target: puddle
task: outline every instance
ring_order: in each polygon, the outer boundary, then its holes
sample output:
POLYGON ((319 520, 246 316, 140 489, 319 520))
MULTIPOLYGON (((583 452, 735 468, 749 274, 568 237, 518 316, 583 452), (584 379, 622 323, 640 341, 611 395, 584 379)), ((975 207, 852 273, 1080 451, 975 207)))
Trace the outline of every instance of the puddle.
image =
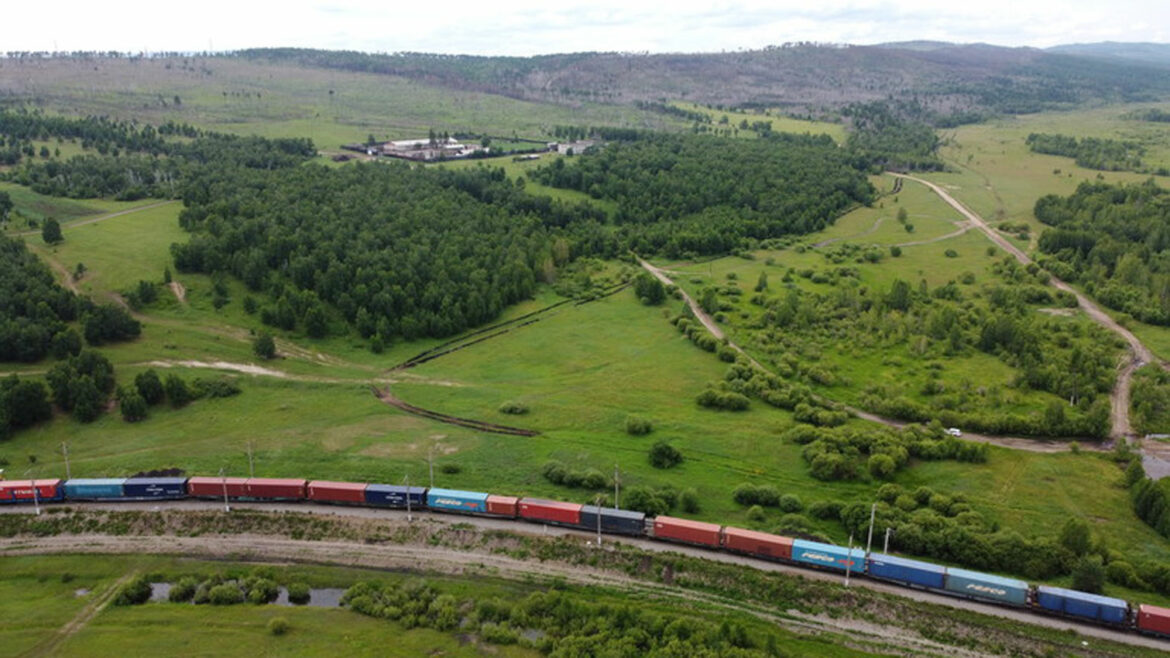
MULTIPOLYGON (((331 608, 340 607, 340 601, 346 590, 342 588, 316 588, 310 590, 310 601, 304 605, 308 607, 331 608)), ((172 588, 173 583, 156 582, 151 583, 152 589, 150 602, 164 603, 169 601, 169 594, 172 588)), ((284 587, 280 587, 278 597, 271 605, 296 607, 288 599, 288 590, 284 587)), ((90 590, 77 590, 77 596, 83 596, 82 592, 86 593, 90 590)))

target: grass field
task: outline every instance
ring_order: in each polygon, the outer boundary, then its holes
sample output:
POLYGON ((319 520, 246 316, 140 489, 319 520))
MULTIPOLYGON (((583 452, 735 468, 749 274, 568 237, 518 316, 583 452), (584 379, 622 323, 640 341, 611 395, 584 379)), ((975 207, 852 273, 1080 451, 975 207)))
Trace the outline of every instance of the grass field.
POLYGON ((760 121, 771 123, 773 131, 778 132, 821 134, 828 134, 838 143, 844 143, 846 135, 844 126, 836 123, 796 119, 786 116, 782 112, 770 110, 766 113, 740 112, 729 110, 719 110, 692 103, 678 101, 671 103, 676 107, 689 111, 707 114, 712 120, 712 129, 727 128, 738 130, 736 135, 740 137, 758 137, 756 130, 738 128, 745 119, 750 124, 760 121), (723 116, 728 118, 727 124, 720 123, 723 116))

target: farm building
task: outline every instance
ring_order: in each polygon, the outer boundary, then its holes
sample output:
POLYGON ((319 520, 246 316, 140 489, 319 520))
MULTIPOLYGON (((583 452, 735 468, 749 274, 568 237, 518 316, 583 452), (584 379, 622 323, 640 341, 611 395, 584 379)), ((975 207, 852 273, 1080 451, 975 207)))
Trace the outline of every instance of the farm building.
POLYGON ((419 139, 392 141, 381 144, 381 155, 423 161, 464 158, 484 149, 478 145, 466 145, 451 137, 444 139, 419 139))

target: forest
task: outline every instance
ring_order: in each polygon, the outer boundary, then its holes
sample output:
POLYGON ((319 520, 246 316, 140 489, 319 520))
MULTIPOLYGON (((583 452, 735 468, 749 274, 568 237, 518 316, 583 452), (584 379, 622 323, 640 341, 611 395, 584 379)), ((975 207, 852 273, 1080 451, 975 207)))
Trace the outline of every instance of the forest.
POLYGON ((530 174, 535 181, 555 187, 577 190, 616 203, 617 210, 612 219, 624 245, 642 254, 659 253, 673 259, 688 255, 725 253, 741 248, 748 239, 759 240, 820 230, 853 205, 871 203, 875 192, 862 174, 828 136, 777 134, 751 141, 707 136, 636 133, 632 141, 613 142, 600 151, 569 161, 559 160, 530 174))
POLYGON ((848 148, 855 153, 859 161, 878 170, 885 168, 915 171, 935 171, 943 169, 943 164, 937 153, 939 141, 929 122, 937 117, 917 102, 874 101, 867 103, 854 103, 843 108, 842 114, 852 122, 852 130, 847 141, 848 148))
POLYGON ((1077 165, 1087 168, 1106 171, 1142 171, 1143 164, 1141 158, 1144 153, 1143 147, 1137 142, 1087 137, 1079 139, 1075 137, 1057 134, 1031 133, 1026 139, 1026 143, 1032 152, 1074 158, 1077 165))
POLYGON ((1044 230, 1039 239, 1039 250, 1046 256, 1039 262, 1057 277, 1082 284, 1087 292, 1110 308, 1127 313, 1144 322, 1165 326, 1170 325, 1170 220, 1170 194, 1151 180, 1141 184, 1082 183, 1071 196, 1046 195, 1036 202, 1034 212, 1038 220, 1051 227, 1044 230))

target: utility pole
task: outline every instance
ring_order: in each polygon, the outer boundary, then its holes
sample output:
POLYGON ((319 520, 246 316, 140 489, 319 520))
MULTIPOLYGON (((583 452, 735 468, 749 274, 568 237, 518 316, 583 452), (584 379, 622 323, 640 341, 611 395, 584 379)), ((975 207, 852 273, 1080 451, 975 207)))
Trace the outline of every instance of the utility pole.
POLYGON ((249 477, 255 477, 254 472, 254 462, 253 455, 252 442, 248 440, 247 445, 247 453, 249 464, 249 477))
POLYGON ((225 470, 222 466, 219 473, 221 480, 224 502, 224 509, 225 513, 230 513, 230 508, 228 500, 228 492, 226 482, 225 470))
POLYGON ((853 535, 851 532, 849 540, 847 551, 845 579, 844 585, 847 589, 849 587, 849 583, 851 571, 852 560, 853 535))
POLYGON ((409 475, 407 474, 404 479, 406 490, 406 500, 407 516, 408 522, 412 521, 411 507, 410 494, 409 475))
POLYGON ((883 552, 888 554, 889 548, 888 549, 890 537, 892 533, 892 527, 887 527, 886 529, 883 550, 883 552))
POLYGON ((618 465, 615 463, 614 478, 614 486, 615 490, 614 501, 614 509, 620 509, 619 503, 620 483, 620 473, 618 465))
POLYGON ((602 545, 601 518, 601 506, 600 508, 601 497, 599 493, 595 500, 596 513, 597 517, 597 545, 600 549, 602 545))
POLYGON ((35 475, 32 475, 33 469, 31 468, 26 471, 26 475, 30 475, 30 481, 33 494, 34 504, 34 512, 38 517, 41 513, 39 505, 39 495, 36 484, 35 475))
POLYGON ((67 443, 63 442, 61 443, 65 463, 67 479, 71 479, 71 473, 67 443))
POLYGON ((434 449, 433 445, 429 448, 428 457, 429 472, 430 482, 430 487, 434 489, 434 480, 433 457, 433 453, 434 449))
POLYGON ((868 534, 866 548, 866 554, 867 556, 870 552, 872 544, 873 533, 876 511, 876 501, 871 506, 871 515, 869 523, 868 534))

